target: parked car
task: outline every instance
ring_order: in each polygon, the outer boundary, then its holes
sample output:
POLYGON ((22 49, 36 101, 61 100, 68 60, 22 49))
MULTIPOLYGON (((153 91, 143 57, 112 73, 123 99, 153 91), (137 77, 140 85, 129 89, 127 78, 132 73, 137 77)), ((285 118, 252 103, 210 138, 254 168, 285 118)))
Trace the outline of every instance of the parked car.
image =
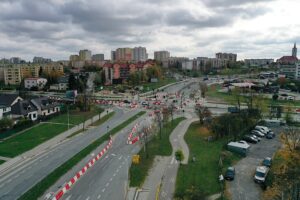
POLYGON ((262 165, 270 168, 272 163, 272 159, 270 157, 266 157, 266 159, 265 157, 262 163, 262 165))
POLYGON ((266 134, 271 131, 268 127, 264 126, 256 126, 255 129, 260 131, 264 133, 265 134, 266 134))
POLYGON ((223 177, 227 180, 234 180, 235 174, 235 168, 233 167, 228 167, 225 173, 225 177, 223 177))
POLYGON ((272 132, 270 132, 266 134, 266 138, 269 139, 273 139, 275 136, 276 135, 272 132))
POLYGON ((266 179, 269 169, 268 167, 264 166, 258 166, 256 169, 256 171, 254 177, 254 181, 257 183, 264 183, 266 179))
POLYGON ((261 137, 259 137, 255 135, 251 135, 251 137, 252 137, 258 141, 259 143, 261 141, 261 137))
POLYGON ((257 143, 258 141, 258 140, 254 138, 250 135, 245 135, 243 138, 244 140, 250 143, 257 143))
POLYGON ((128 104, 132 103, 128 100, 124 100, 123 102, 127 104, 128 104))
POLYGON ((257 135, 255 136, 261 137, 261 138, 265 136, 265 134, 258 130, 253 130, 252 129, 251 134, 257 135))
POLYGON ((147 106, 148 104, 148 103, 144 101, 145 102, 142 102, 143 107, 144 106, 147 106))

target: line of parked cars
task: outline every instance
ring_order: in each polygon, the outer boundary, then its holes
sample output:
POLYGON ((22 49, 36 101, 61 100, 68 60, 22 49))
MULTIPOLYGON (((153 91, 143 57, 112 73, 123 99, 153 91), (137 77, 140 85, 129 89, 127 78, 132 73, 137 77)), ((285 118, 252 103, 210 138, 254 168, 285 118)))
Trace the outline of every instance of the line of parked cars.
MULTIPOLYGON (((275 133, 267 127, 265 126, 255 126, 255 127, 250 133, 250 134, 244 136, 243 140, 236 142, 244 145, 248 145, 248 143, 246 142, 253 143, 258 143, 262 138, 266 137, 267 139, 271 139, 275 137, 275 133)), ((269 169, 271 166, 272 160, 270 157, 266 157, 262 162, 262 164, 256 168, 256 171, 254 177, 254 181, 258 183, 264 183, 268 173, 269 169)), ((226 169, 224 178, 227 180, 234 180, 235 174, 235 168, 231 166, 226 169)))
POLYGON ((262 138, 273 139, 275 137, 275 133, 268 128, 269 127, 263 126, 256 126, 250 133, 250 134, 244 136, 243 140, 250 143, 258 143, 262 138))

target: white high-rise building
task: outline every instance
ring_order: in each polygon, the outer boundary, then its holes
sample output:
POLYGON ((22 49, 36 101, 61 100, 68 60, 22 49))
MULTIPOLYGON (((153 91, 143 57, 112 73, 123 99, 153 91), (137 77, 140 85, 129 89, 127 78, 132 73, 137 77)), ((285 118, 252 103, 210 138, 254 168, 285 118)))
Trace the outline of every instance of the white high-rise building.
POLYGON ((134 47, 133 50, 133 60, 137 62, 140 61, 146 61, 148 59, 147 52, 145 47, 134 47))

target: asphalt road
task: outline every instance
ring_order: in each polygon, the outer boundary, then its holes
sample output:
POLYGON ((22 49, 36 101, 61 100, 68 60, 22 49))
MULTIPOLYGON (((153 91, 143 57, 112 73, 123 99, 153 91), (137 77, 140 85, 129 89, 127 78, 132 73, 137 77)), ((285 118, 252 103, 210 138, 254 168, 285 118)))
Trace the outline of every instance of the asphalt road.
MULTIPOLYGON (((281 145, 278 134, 277 133, 275 139, 268 139, 264 138, 257 144, 251 144, 251 148, 248 156, 239 161, 235 166, 236 173, 234 181, 228 182, 228 188, 233 200, 247 200, 260 199, 262 191, 260 185, 256 184, 253 179, 255 171, 257 166, 261 164, 262 160, 266 157, 272 157, 276 151, 281 145)), ((278 131, 273 131, 278 133, 278 131)))
POLYGON ((107 125, 111 128, 115 127, 122 122, 126 120, 138 112, 137 110, 132 111, 124 113, 121 109, 117 109, 115 114, 112 119, 109 120, 102 125, 94 129, 90 129, 84 134, 79 135, 70 139, 66 140, 60 144, 46 152, 39 155, 29 161, 25 164, 17 168, 7 172, 5 175, 1 175, 0 182, 0 199, 7 200, 12 200, 16 199, 28 190, 48 174, 89 144, 96 139, 103 135, 107 132, 107 125))
MULTIPOLYGON (((146 115, 145 115, 130 124, 125 128, 117 134, 113 141, 113 144, 106 155, 101 159, 80 179, 62 199, 68 200, 72 199, 77 200, 92 200, 101 199, 110 200, 121 199, 125 199, 126 197, 128 186, 128 174, 132 155, 138 153, 141 147, 140 141, 132 145, 127 144, 127 138, 130 131, 136 122, 139 122, 139 130, 144 126, 149 126, 151 122, 150 120, 144 120, 150 118, 146 115)), ((61 178, 53 187, 54 189, 65 181, 69 180, 70 176, 66 176, 61 178)), ((84 166, 84 162, 80 164, 79 168, 84 166)))

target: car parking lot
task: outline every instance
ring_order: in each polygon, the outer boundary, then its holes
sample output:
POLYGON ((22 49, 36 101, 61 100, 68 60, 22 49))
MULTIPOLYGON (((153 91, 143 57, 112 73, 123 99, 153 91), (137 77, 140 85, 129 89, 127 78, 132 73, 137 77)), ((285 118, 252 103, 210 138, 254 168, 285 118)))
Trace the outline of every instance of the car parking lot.
POLYGON ((247 156, 238 162, 235 166, 235 181, 227 182, 228 190, 231 194, 232 200, 259 200, 261 196, 262 190, 259 184, 254 183, 254 175, 256 167, 261 164, 261 163, 265 157, 272 157, 276 151, 281 145, 280 141, 279 136, 280 129, 272 129, 276 135, 276 137, 272 139, 262 138, 261 141, 256 144, 252 144, 249 152, 247 156))

